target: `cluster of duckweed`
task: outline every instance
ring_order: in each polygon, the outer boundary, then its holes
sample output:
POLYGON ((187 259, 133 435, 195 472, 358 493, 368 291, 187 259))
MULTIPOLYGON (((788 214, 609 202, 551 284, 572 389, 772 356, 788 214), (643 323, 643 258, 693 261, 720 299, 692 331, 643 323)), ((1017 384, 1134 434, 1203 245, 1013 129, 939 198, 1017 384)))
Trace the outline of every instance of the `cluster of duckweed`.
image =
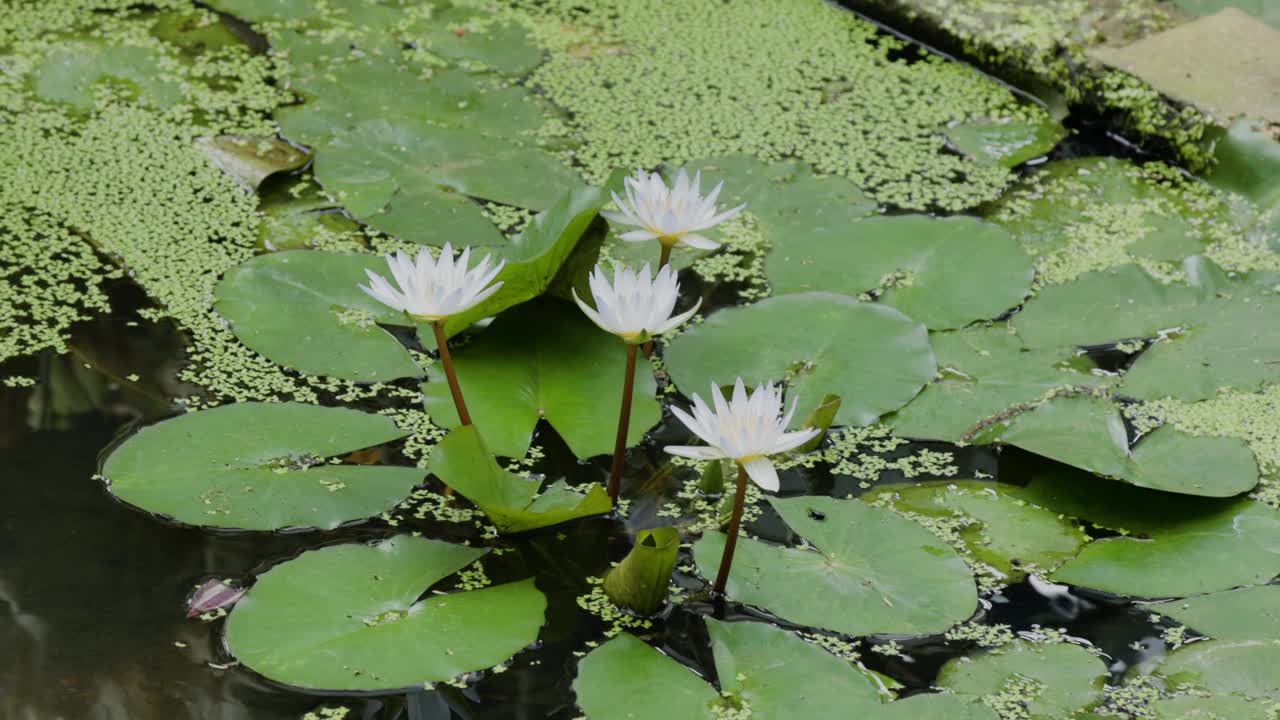
POLYGON ((1129 133, 1164 144, 1195 171, 1212 164, 1211 150, 1205 140, 1213 119, 1191 107, 1175 106, 1140 78, 1090 62, 1086 51, 1105 42, 1128 42, 1170 27, 1174 22, 1165 5, 1154 0, 1046 0, 1030 4, 1019 0, 864 0, 863 4, 911 22, 920 21, 951 39, 964 54, 981 64, 1021 78, 1031 77, 1072 103, 1087 104, 1113 113, 1129 133))
MULTIPOLYGON (((608 597, 603 585, 604 577, 589 577, 588 581, 591 586, 591 591, 576 598, 577 605, 586 612, 599 618, 607 624, 604 632, 605 638, 612 638, 625 631, 646 630, 652 627, 652 620, 634 614, 629 611, 614 604, 608 597)), ((590 641, 585 644, 590 648, 598 646, 598 642, 590 641)), ((579 657, 586 653, 575 652, 579 657)))
POLYGON ((535 213, 528 209, 491 202, 482 203, 485 214, 492 223, 507 236, 514 236, 520 233, 534 217, 535 213))
POLYGON ((1102 703, 1091 712, 1101 717, 1114 718, 1125 720, 1149 720, 1154 717, 1150 706, 1162 697, 1163 693, 1155 684, 1154 680, 1148 676, 1135 676, 1118 685, 1107 687, 1102 703))
POLYGON ((301 716, 300 720, 344 720, 350 715, 351 709, 345 706, 322 706, 306 713, 301 716))
POLYGON ((759 229, 754 217, 748 212, 744 212, 718 226, 722 249, 713 254, 695 261, 691 269, 707 283, 729 283, 741 286, 737 294, 743 301, 753 301, 767 296, 770 291, 765 278, 764 265, 765 258, 771 248, 771 244, 759 229))
POLYGON ((1239 438, 1247 443, 1257 459, 1262 480, 1252 496, 1276 509, 1280 509, 1280 385, 1268 385, 1259 392, 1247 392, 1225 388, 1215 397, 1199 402, 1189 403, 1170 398, 1131 405, 1125 408, 1126 415, 1141 433, 1167 423, 1188 434, 1239 438))
POLYGON ((650 167, 742 152, 766 159, 799 157, 823 172, 847 176, 882 202, 906 208, 964 209, 997 197, 1011 177, 1004 168, 978 165, 945 150, 941 129, 950 122, 979 118, 1028 118, 1042 111, 1020 103, 1010 91, 966 67, 918 51, 847 12, 822 2, 792 3, 784 14, 769 0, 726 3, 706 0, 672 3, 661 0, 608 0, 587 4, 569 0, 518 2, 506 12, 533 27, 535 37, 552 52, 528 82, 570 113, 574 136, 582 141, 572 155, 590 180, 601 181, 617 167, 650 167))
POLYGON ((876 424, 862 427, 845 427, 830 431, 827 435, 828 441, 817 451, 783 457, 777 462, 778 468, 803 467, 814 467, 819 463, 829 464, 832 474, 850 476, 860 481, 860 487, 867 489, 886 472, 896 471, 908 479, 924 476, 953 477, 958 472, 953 453, 922 448, 900 457, 890 457, 910 441, 894 435, 888 425, 876 424))
MULTIPOLYGON (((719 494, 706 494, 701 488, 701 477, 709 462, 720 462, 694 460, 689 458, 673 457, 672 464, 677 467, 692 467, 697 471, 684 481, 677 493, 676 501, 663 504, 656 512, 659 517, 680 519, 685 532, 696 533, 715 531, 725 523, 730 515, 733 493, 731 488, 736 479, 731 477, 725 480, 726 492, 719 494)), ((765 496, 754 483, 747 482, 742 519, 744 535, 746 526, 762 517, 765 496)))
POLYGON ((841 637, 823 632, 808 632, 802 631, 797 634, 805 640, 821 647, 834 655, 852 663, 857 662, 862 655, 858 652, 859 642, 855 640, 848 640, 841 637))
POLYGON ((460 591, 465 591, 478 590, 490 586, 492 582, 485 572, 481 562, 477 561, 468 567, 457 573, 457 580, 455 584, 455 588, 460 591))
POLYGON ((100 286, 105 279, 119 277, 119 271, 104 263, 84 239, 44 213, 5 203, 0 209, 0 361, 48 349, 58 353, 65 352, 69 329, 74 323, 110 311, 109 303, 100 286))
POLYGON ((1011 643, 1016 637, 1010 626, 1002 624, 991 625, 974 622, 966 622, 950 628, 944 635, 946 640, 960 642, 971 642, 983 648, 996 648, 1011 643))
POLYGON ((895 640, 892 639, 884 643, 872 645, 870 649, 873 652, 888 657, 905 657, 901 645, 895 640))
POLYGON ((1267 233, 1254 231, 1240 225, 1229 210, 1230 199, 1217 192, 1205 182, 1184 176, 1176 169, 1158 162, 1123 167, 1123 178, 1137 190, 1131 197, 1098 199, 1098 187, 1087 179, 1092 173, 1115 174, 1115 163, 1102 159, 1095 165, 1081 164, 1074 174, 1057 173, 1052 166, 1029 176, 1006 194, 990 217, 997 223, 1014 225, 1031 219, 1048 209, 1057 217, 1064 209, 1076 213, 1077 217, 1054 228, 1063 243, 1046 248, 1024 241, 1024 246, 1036 261, 1035 288, 1067 282, 1089 271, 1102 270, 1130 263, 1139 263, 1147 272, 1166 283, 1186 281, 1180 263, 1156 260, 1129 253, 1135 244, 1158 230, 1160 220, 1184 225, 1188 235, 1205 240, 1204 254, 1225 269, 1243 271, 1280 269, 1280 256, 1269 248, 1267 233))
POLYGON ((982 701, 993 709, 1002 720, 1033 720, 1029 705, 1044 691, 1044 685, 1040 681, 1027 677, 1015 674, 1007 677, 1001 688, 998 692, 983 696, 982 701))

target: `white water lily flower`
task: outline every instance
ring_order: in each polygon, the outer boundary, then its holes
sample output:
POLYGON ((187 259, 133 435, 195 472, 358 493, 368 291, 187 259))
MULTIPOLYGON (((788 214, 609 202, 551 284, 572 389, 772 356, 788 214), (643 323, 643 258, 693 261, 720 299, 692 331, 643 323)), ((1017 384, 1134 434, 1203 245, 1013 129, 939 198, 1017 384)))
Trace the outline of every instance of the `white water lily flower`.
POLYGON ((447 242, 441 251, 438 259, 434 259, 425 247, 418 252, 415 262, 402 249, 385 257, 398 289, 392 286, 385 278, 371 270, 366 270, 370 282, 370 286, 358 285, 364 292, 381 302, 415 318, 435 322, 470 309, 489 297, 502 286, 502 282, 490 284, 505 264, 505 260, 490 268, 491 256, 486 255, 476 267, 468 269, 470 247, 464 248, 460 256, 455 259, 451 245, 447 242))
POLYGON ((680 243, 696 248, 710 250, 720 246, 699 233, 736 216, 744 208, 744 204, 717 214, 716 201, 723 186, 722 181, 705 198, 700 195, 700 172, 696 173, 691 183, 685 169, 678 172, 674 185, 669 189, 659 174, 638 171, 635 177, 627 177, 624 182, 626 199, 620 198, 616 192, 611 196, 621 211, 601 213, 614 222, 639 228, 620 234, 620 238, 627 241, 643 241, 655 238, 668 247, 680 243))
POLYGON ((573 298, 586 315, 598 326, 632 344, 643 343, 686 322, 700 307, 701 299, 689 310, 678 315, 671 316, 678 298, 679 285, 676 274, 669 265, 661 268, 656 276, 652 276, 650 265, 646 263, 638 273, 623 265, 615 265, 613 284, 609 283, 601 266, 597 265, 589 276, 589 286, 596 305, 595 310, 581 300, 573 289, 573 298))
POLYGON ((780 488, 777 472, 768 456, 797 448, 819 434, 822 430, 813 428, 790 432, 786 429, 795 411, 796 402, 784 416, 781 389, 771 383, 759 385, 749 397, 740 376, 734 387, 731 400, 726 402, 719 387, 711 383, 715 412, 695 393, 692 415, 673 407, 674 414, 694 433, 706 442, 708 446, 666 446, 666 453, 702 460, 732 459, 743 467, 754 482, 766 490, 776 491, 780 488))

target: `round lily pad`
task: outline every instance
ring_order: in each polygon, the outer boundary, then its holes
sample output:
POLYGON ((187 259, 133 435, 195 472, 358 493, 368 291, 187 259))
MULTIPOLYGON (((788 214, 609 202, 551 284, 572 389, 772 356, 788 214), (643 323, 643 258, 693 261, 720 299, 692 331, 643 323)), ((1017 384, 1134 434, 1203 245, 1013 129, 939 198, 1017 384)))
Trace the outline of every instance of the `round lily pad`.
MULTIPOLYGON (((940 632, 972 615, 978 604, 974 578, 956 551, 918 524, 885 509, 872 507, 858 500, 841 500, 823 497, 800 497, 770 501, 789 526, 807 541, 806 547, 786 547, 746 537, 740 537, 725 592, 731 599, 764 608, 792 623, 824 628, 851 635, 882 634, 927 634, 940 632)), ((694 556, 702 575, 714 578, 723 552, 725 535, 715 532, 704 535, 694 546, 694 556)))
POLYGON ((1223 640, 1280 639, 1280 585, 1268 585, 1256 587, 1236 589, 1150 606, 1151 610, 1206 635, 1223 640))
MULTIPOLYGON (((498 455, 521 458, 528 449, 536 423, 543 418, 554 427, 577 457, 585 458, 613 451, 625 368, 626 348, 620 339, 599 329, 574 306, 562 301, 547 299, 525 304, 504 312, 474 341, 453 351, 456 371, 471 417, 487 443, 498 455)), ((636 370, 628 444, 635 444, 660 420, 661 410, 655 398, 656 385, 648 364, 640 363, 636 370)), ((460 423, 442 370, 433 366, 422 389, 427 411, 436 423, 452 429, 460 423)))
POLYGON ((389 278, 385 259, 375 255, 355 255, 299 250, 258 256, 230 270, 216 287, 216 310, 227 319, 233 332, 249 347, 277 363, 310 374, 370 382, 422 375, 421 371, 403 345, 377 323, 408 325, 405 315, 373 299, 357 286, 369 283, 365 270, 370 269, 389 278))
POLYGON ((1274 704, 1265 700, 1249 698, 1223 693, 1215 693, 1207 696, 1187 695, 1159 699, 1150 704, 1150 711, 1155 720, 1272 720, 1274 704))
POLYGON ((881 707, 880 692, 868 673, 793 634, 763 623, 749 622, 726 623, 706 619, 721 692, 678 663, 631 635, 621 634, 590 653, 579 665, 579 674, 574 683, 579 705, 590 720, 661 720, 665 718, 724 718, 726 711, 749 706, 753 717, 837 717, 852 713, 874 718, 881 707))
POLYGON ((766 261, 766 274, 775 293, 782 294, 815 290, 838 292, 854 296, 879 289, 881 300, 933 329, 956 328, 977 320, 993 318, 1021 302, 1030 288, 1034 272, 1030 259, 1017 241, 997 226, 970 217, 936 218, 925 216, 875 217, 808 236, 780 235, 766 261))
POLYGON ((1280 512, 1250 499, 1213 499, 1153 491, 1100 479, 1087 473, 1063 469, 1036 476, 1025 490, 1028 500, 1122 534, 1094 541, 1052 574, 1052 580, 1134 597, 1182 597, 1268 582, 1280 573, 1280 512))
POLYGON ((936 366, 925 328, 896 310, 882 305, 860 302, 845 295, 815 292, 773 297, 748 306, 721 310, 671 341, 664 356, 671 375, 683 392, 703 394, 711 383, 731 383, 738 374, 749 384, 787 379, 789 395, 800 398, 796 418, 805 418, 829 393, 842 397, 835 425, 866 425, 907 403, 934 375, 936 366))
POLYGON ((182 415, 145 428, 114 449, 101 470, 114 495, 135 506, 194 525, 262 530, 296 527, 334 528, 343 523, 379 514, 405 498, 426 476, 420 468, 331 464, 325 459, 395 440, 406 435, 389 418, 341 408, 327 408, 296 403, 239 403, 182 415))
POLYGON ((111 46, 100 42, 78 41, 58 48, 31 72, 36 96, 48 101, 67 103, 86 111, 92 109, 97 85, 109 82, 127 88, 141 97, 145 102, 161 108, 168 108, 183 101, 181 86, 175 81, 166 79, 159 66, 160 54, 153 48, 124 45, 111 46))
POLYGON ((544 621, 546 601, 530 579, 470 591, 425 595, 436 583, 485 555, 489 551, 401 534, 375 545, 345 544, 308 551, 263 573, 233 610, 225 626, 227 648, 244 665, 274 681, 315 690, 339 691, 396 689, 452 679, 460 674, 496 666, 535 640, 544 621))
POLYGON ((1172 686, 1188 686, 1211 692, 1228 693, 1280 702, 1280 674, 1276 670, 1280 665, 1280 639, 1250 639, 1246 640, 1212 640, 1194 643, 1179 649, 1168 656, 1154 671, 1172 686))
POLYGON ((1260 478, 1257 463, 1247 444, 1238 438, 1195 436, 1184 433, 1171 426, 1161 426, 1142 438, 1130 450, 1124 422, 1118 409, 1111 401, 1098 397, 1080 396, 1059 398, 1016 416, 999 436, 1002 441, 1053 459, 1138 486, 1178 493, 1210 497, 1228 497, 1251 490, 1260 478))
POLYGON ((939 672, 937 685, 958 694, 981 698, 997 709, 1021 708, 1020 717, 1030 720, 1059 720, 1101 701, 1108 670, 1102 659, 1086 648, 1068 643, 1034 643, 1017 639, 1011 644, 976 655, 956 658, 947 662, 939 672))
POLYGON ((944 693, 930 693, 916 695, 881 706, 876 713, 863 716, 872 720, 999 720, 1000 716, 989 706, 977 699, 967 696, 944 693))
POLYGON ((1020 488, 1002 483, 973 480, 960 480, 913 484, 895 484, 880 486, 859 498, 865 502, 883 504, 924 524, 935 522, 954 528, 955 536, 963 550, 1005 582, 1017 583, 1030 571, 1048 572, 1076 554, 1090 540, 1077 523, 1054 510, 1038 506, 1024 499, 1020 488))

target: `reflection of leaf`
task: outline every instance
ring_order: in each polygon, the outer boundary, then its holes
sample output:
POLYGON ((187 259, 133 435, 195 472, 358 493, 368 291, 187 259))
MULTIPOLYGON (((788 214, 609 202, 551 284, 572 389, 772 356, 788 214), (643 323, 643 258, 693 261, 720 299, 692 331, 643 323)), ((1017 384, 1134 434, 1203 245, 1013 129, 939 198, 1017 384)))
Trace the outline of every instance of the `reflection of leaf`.
POLYGON ((881 705, 878 687, 868 674, 854 669, 849 663, 786 631, 758 622, 719 622, 708 618, 706 622, 722 693, 683 666, 634 637, 623 633, 584 657, 573 685, 579 704, 590 720, 661 720, 669 718, 714 720, 740 703, 750 708, 752 717, 796 717, 796 708, 802 704, 804 717, 821 718, 854 717, 876 718, 881 705))
POLYGON ((326 528, 378 514, 403 499, 423 479, 424 471, 406 467, 332 465, 324 459, 393 440, 406 435, 388 418, 345 409, 290 403, 239 403, 183 415, 142 429, 113 451, 104 463, 102 473, 115 496, 133 505, 195 525, 263 530, 300 526, 326 528))
MULTIPOLYGON (((918 524, 886 509, 874 508, 861 501, 816 497, 802 497, 770 501, 789 527, 810 543, 805 547, 783 547, 746 537, 740 538, 725 593, 736 601, 762 607, 790 622, 829 629, 849 635, 883 634, 926 634, 940 632, 970 616, 978 604, 974 580, 967 566, 954 550, 918 524)), ((694 544, 694 556, 701 572, 709 577, 715 574, 724 548, 724 534, 710 532, 694 544)))
POLYGON ((389 276, 384 259, 373 255, 352 255, 314 251, 294 250, 258 256, 230 270, 216 286, 216 308, 244 344, 278 363, 305 373, 368 382, 421 375, 421 371, 401 343, 376 323, 408 325, 406 317, 368 296, 357 286, 368 283, 366 268, 389 276))
MULTIPOLYGON (((575 306, 561 301, 545 299, 510 309, 498 317, 477 339, 453 352, 458 378, 473 420, 497 455, 520 458, 529 446, 535 425, 542 418, 554 427, 576 456, 583 458, 610 452, 614 443, 626 354, 621 340, 598 329, 575 306)), ((628 444, 635 444, 660 418, 660 408, 654 397, 656 386, 648 365, 642 364, 637 369, 628 444)), ((437 424, 447 427, 458 426, 457 414, 442 373, 433 367, 423 388, 426 410, 437 424)))
POLYGON ((400 534, 375 545, 345 544, 308 551, 263 573, 227 619, 225 634, 226 647, 246 666, 277 682, 318 690, 388 690, 452 679, 460 674, 494 666, 535 640, 544 619, 546 600, 530 579, 470 591, 420 597, 437 582, 485 555, 488 551, 400 534))
POLYGON ((499 466, 475 426, 471 425, 454 429, 434 448, 428 469, 450 487, 477 505, 502 533, 514 533, 554 525, 584 516, 608 512, 613 507, 603 487, 594 483, 585 495, 569 489, 561 480, 539 494, 540 484, 537 480, 522 478, 504 470, 499 466))
POLYGON ((892 308, 833 293, 801 293, 770 298, 748 306, 720 310, 671 341, 664 356, 671 375, 684 393, 705 393, 711 382, 731 383, 737 374, 750 384, 789 378, 788 394, 800 398, 796 418, 804 419, 829 393, 842 397, 835 425, 865 425, 907 403, 935 375, 936 367, 924 327, 892 308))

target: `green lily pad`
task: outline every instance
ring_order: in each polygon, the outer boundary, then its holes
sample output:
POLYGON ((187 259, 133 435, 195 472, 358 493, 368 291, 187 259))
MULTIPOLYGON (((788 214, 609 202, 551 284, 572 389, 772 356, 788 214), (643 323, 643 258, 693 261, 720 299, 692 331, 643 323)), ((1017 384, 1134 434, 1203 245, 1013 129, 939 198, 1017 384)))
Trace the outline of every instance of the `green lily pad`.
POLYGON ((1035 123, 1013 120, 998 121, 986 120, 971 121, 951 127, 946 132, 947 137, 960 152, 979 163, 997 165, 1012 168, 1027 161, 1047 154, 1067 133, 1063 126, 1046 118, 1041 122, 1035 123))
MULTIPOLYGON (((453 352, 457 376, 473 420, 497 455, 520 458, 528 448, 537 420, 545 417, 580 459, 611 452, 615 439, 625 367, 625 346, 619 339, 599 329, 572 304, 549 299, 516 307, 500 315, 479 338, 453 352)), ((641 363, 636 371, 628 444, 637 443, 662 415, 655 398, 656 386, 648 365, 641 363)), ((441 368, 433 366, 422 389, 427 411, 435 423, 452 429, 460 424, 441 368)))
POLYGON ((711 383, 728 384, 739 374, 750 384, 788 379, 790 395, 800 398, 796 417, 804 418, 830 393, 843 399, 835 420, 837 425, 866 425, 907 403, 937 372, 924 327, 895 309, 833 293, 805 293, 768 298, 752 305, 721 310, 671 341, 664 356, 671 375, 684 393, 704 393, 711 383))
POLYGON ((283 140, 239 135, 222 135, 214 137, 201 138, 197 143, 213 163, 229 175, 254 190, 268 177, 276 173, 297 169, 305 164, 309 158, 308 153, 298 149, 283 140))
POLYGON ((1231 641, 1262 639, 1280 640, 1280 586, 1267 585, 1255 587, 1236 589, 1150 606, 1151 610, 1213 638, 1231 641))
POLYGON ((930 341, 937 358, 939 374, 919 395, 888 419, 896 434, 906 437, 959 442, 966 439, 966 433, 980 434, 980 423, 998 416, 1010 408, 1038 401, 1056 390, 1103 386, 1113 382, 1109 377, 1089 374, 1092 363, 1083 358, 1074 358, 1068 363, 1069 349, 1029 349, 1004 323, 987 327, 977 327, 951 332, 931 333, 930 341))
MULTIPOLYGON (((446 335, 452 336, 479 320, 536 297, 548 290, 564 266, 573 258, 574 252, 596 218, 605 201, 604 193, 596 187, 580 186, 564 193, 552 207, 534 217, 521 233, 510 241, 503 253, 506 263, 494 281, 503 283, 502 288, 480 304, 467 311, 450 317, 445 324, 446 335)), ((434 346, 434 338, 422 337, 424 345, 434 346)))
POLYGON ((230 270, 216 287, 216 308, 244 344, 277 363, 305 373, 369 382, 419 376, 423 373, 400 342, 376 323, 410 325, 404 314, 378 302, 357 287, 368 282, 366 268, 386 276, 390 275, 383 257, 294 250, 255 257, 230 270))
MULTIPOLYGON (((956 551, 918 524, 885 509, 872 507, 862 502, 821 497, 802 497, 770 501, 789 526, 809 542, 806 547, 785 547, 746 537, 740 538, 725 593, 734 600, 761 607, 793 623, 829 629, 849 635, 884 634, 935 634, 971 616, 978 604, 974 578, 956 551)), ((703 576, 715 577, 726 539, 718 532, 705 534, 693 547, 694 557, 703 576)))
POLYGON ((1170 492, 1209 497, 1229 497, 1252 489, 1259 480, 1258 465, 1246 442, 1237 438, 1188 435, 1168 425, 1159 427, 1145 436, 1130 451, 1125 425, 1119 410, 1111 401, 1102 398, 1083 396, 1057 398, 1015 417, 999 436, 1001 441, 1073 466, 1139 486, 1170 492))
POLYGON ((387 417, 349 410, 292 403, 240 403, 182 415, 142 429, 114 450, 101 470, 114 496, 137 507, 194 525, 255 530, 306 527, 330 529, 350 521, 379 514, 404 499, 426 474, 418 468, 330 464, 324 459, 395 440, 406 435, 387 417))
POLYGON ((543 51, 532 40, 524 28, 517 24, 497 22, 479 23, 478 29, 474 21, 484 19, 484 15, 470 8, 454 6, 431 14, 429 18, 417 22, 405 31, 405 39, 416 43, 418 47, 443 58, 466 64, 478 64, 508 75, 521 75, 531 70, 543 61, 543 51))
MULTIPOLYGON (((1220 138, 1214 148, 1216 164, 1206 181, 1211 185, 1225 191, 1239 193, 1253 202, 1260 211, 1280 207, 1280 144, 1266 133, 1255 129, 1252 122, 1242 119, 1233 123, 1224 137, 1220 138)), ((1274 218, 1275 226, 1280 230, 1280 218, 1274 218)), ((1278 8, 1276 22, 1280 25, 1280 8, 1278 8)))
POLYGON ((590 653, 579 665, 579 674, 574 683, 579 705, 590 720, 659 720, 663 718, 722 718, 727 710, 741 706, 750 707, 752 718, 839 717, 855 713, 863 717, 875 717, 882 704, 878 688, 866 673, 860 672, 843 660, 793 634, 766 624, 749 622, 724 623, 706 619, 722 694, 685 667, 632 636, 621 634, 590 653))
POLYGON ((1016 716, 1034 720, 1059 720, 1101 701, 1108 670, 1102 659, 1086 648, 1068 643, 1034 643, 1017 639, 1012 644, 973 656, 960 657, 947 662, 939 672, 937 685, 959 694, 983 698, 995 707, 1022 706, 1024 712, 1016 716))
POLYGON ((1247 640, 1213 640, 1193 643, 1170 654, 1154 672, 1173 686, 1186 685, 1197 689, 1219 693, 1228 693, 1280 702, 1280 674, 1275 669, 1280 666, 1280 639, 1251 639, 1247 640))
POLYGON ((61 46, 44 59, 32 72, 35 94, 44 100, 70 104, 82 110, 93 109, 95 89, 101 83, 110 82, 127 88, 148 103, 161 108, 173 107, 183 101, 182 91, 177 82, 165 79, 159 63, 160 57, 153 48, 122 45, 113 46, 98 42, 77 41, 61 46))
POLYGON ((990 567, 1002 579, 1009 583, 1017 583, 1030 571, 1048 572, 1074 556, 1090 540, 1077 524, 1056 511, 1027 502, 1018 488, 1007 484, 972 480, 958 480, 905 485, 901 484, 883 485, 860 497, 863 501, 875 504, 882 502, 890 508, 926 523, 932 519, 964 521, 956 530, 958 540, 975 561, 990 567))
POLYGON ((401 534, 375 545, 345 544, 308 551, 263 573, 235 607, 225 625, 227 649, 244 665, 274 681, 315 690, 342 691, 395 689, 452 679, 462 673, 494 667, 535 640, 544 621, 546 601, 530 579, 470 591, 422 597, 436 583, 485 555, 489 551, 401 534))
POLYGON ((1263 700, 1247 698, 1223 693, 1217 693, 1209 696, 1187 695, 1156 700, 1149 706, 1152 716, 1157 720, 1270 720, 1275 717, 1271 711, 1275 704, 1263 700))
POLYGON ((1280 574, 1280 513, 1251 499, 1213 499, 1160 492, 1107 481, 1086 473, 1064 469, 1035 477, 1025 490, 1028 501, 1124 534, 1095 541, 1053 573, 1052 580, 1134 597, 1181 597, 1264 583, 1280 574))
POLYGON ((819 234, 778 236, 766 261, 766 273, 772 288, 779 294, 816 290, 839 292, 855 296, 881 287, 881 300, 934 329, 956 328, 976 320, 994 318, 1022 301, 1029 290, 1034 273, 1031 261, 1018 242, 999 227, 971 217, 935 218, 924 216, 898 216, 867 219, 819 234))
POLYGON ((666 604, 674 568, 680 549, 680 533, 674 526, 665 526, 649 530, 642 530, 636 533, 635 540, 629 553, 606 574, 603 585, 606 595, 616 605, 642 616, 652 615, 666 604))
POLYGON ((428 470, 480 508, 501 533, 515 533, 558 524, 581 517, 609 512, 613 506, 603 486, 594 483, 586 494, 575 492, 560 480, 539 494, 541 482, 520 477, 504 470, 497 463, 484 440, 474 425, 458 427, 440 441, 432 451, 428 470))
POLYGON ((876 714, 864 716, 874 720, 999 720, 999 715, 990 707, 980 701, 967 696, 942 693, 916 694, 915 695, 880 706, 876 714))

